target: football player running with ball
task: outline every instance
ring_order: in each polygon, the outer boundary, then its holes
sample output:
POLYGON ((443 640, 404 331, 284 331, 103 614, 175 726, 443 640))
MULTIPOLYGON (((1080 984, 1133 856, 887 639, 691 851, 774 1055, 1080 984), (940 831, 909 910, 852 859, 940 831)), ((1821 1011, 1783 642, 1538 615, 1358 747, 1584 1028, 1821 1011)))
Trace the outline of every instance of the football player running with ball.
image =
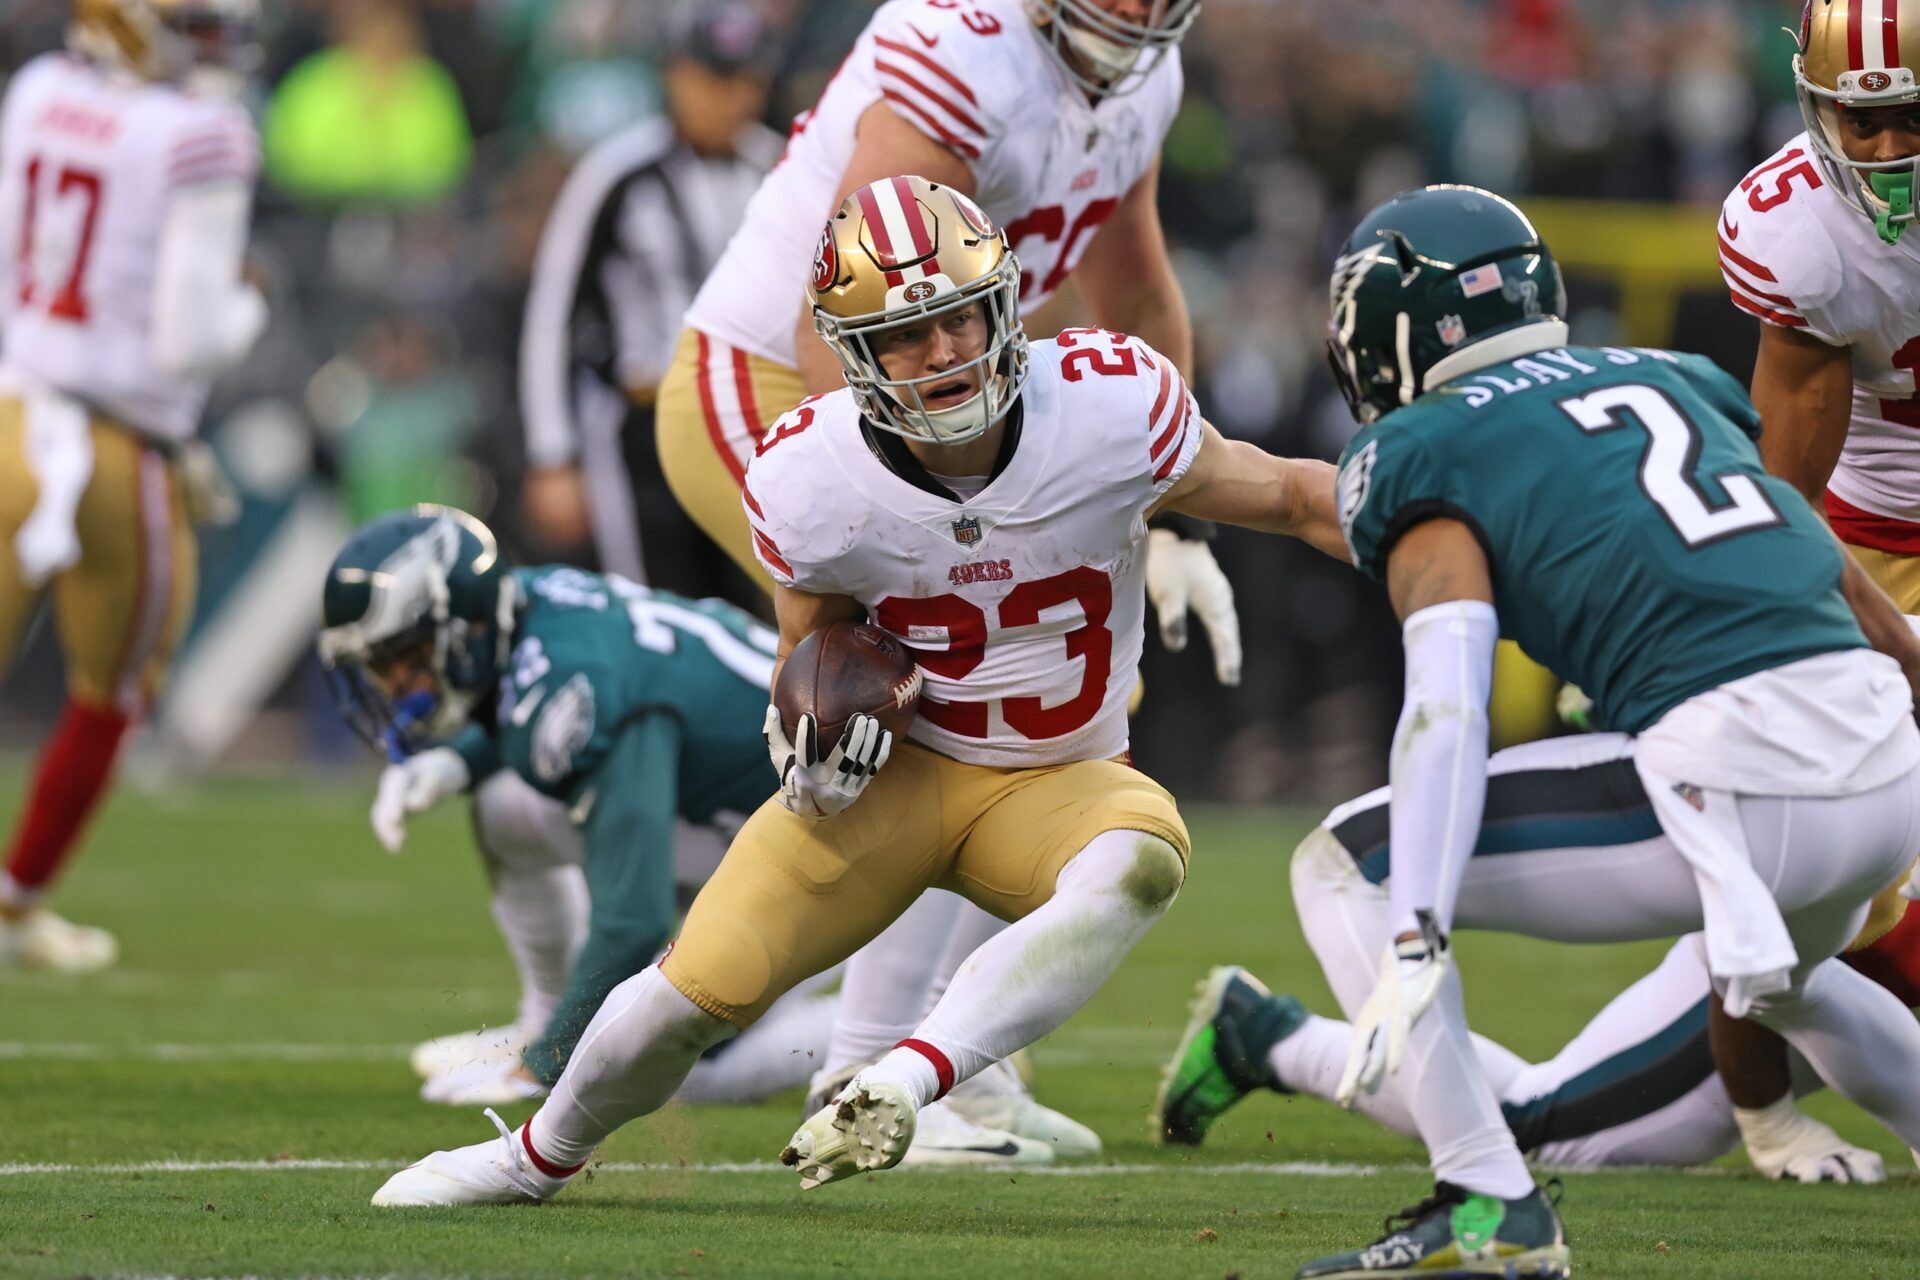
POLYGON ((1909 1085, 1920 1058, 1920 1025, 1888 990, 1832 958, 1858 930, 1870 899, 1907 865, 1920 816, 1920 735, 1911 719, 1920 640, 1791 486, 1764 471, 1754 441, 1759 422, 1740 385, 1703 359, 1653 350, 1568 347, 1559 270, 1532 226, 1508 201, 1470 187, 1433 187, 1401 195, 1372 211, 1348 240, 1331 282, 1330 356, 1361 429, 1341 459, 1340 513, 1355 565, 1384 582, 1404 624, 1406 700, 1391 753, 1385 865, 1363 866, 1322 830, 1295 854, 1296 908, 1353 1032, 1339 1096, 1351 1099, 1403 1066, 1400 1095, 1431 1157, 1438 1187, 1370 1246, 1307 1264, 1301 1278, 1451 1274, 1566 1276, 1569 1252, 1555 1209, 1534 1183, 1469 1036, 1448 938, 1455 928, 1498 929, 1581 943, 1702 933, 1718 999, 1785 1036, 1823 1078, 1914 1145, 1920 1142, 1920 1101, 1909 1085), (1576 751, 1616 746, 1633 770, 1660 831, 1634 844, 1481 841, 1489 774, 1486 713, 1495 641, 1503 635, 1592 695, 1603 720, 1632 738, 1572 741, 1576 751))
POLYGON ((65 922, 45 907, 46 898, 107 788, 127 730, 150 708, 191 616, 197 570, 194 522, 223 516, 234 503, 196 439, 211 383, 247 353, 268 319, 265 301, 242 277, 259 149, 253 123, 235 98, 257 57, 257 0, 74 0, 68 52, 43 54, 9 80, 0 118, 0 320, 5 336, 0 368, 0 670, 11 664, 31 619, 49 594, 66 668, 68 701, 42 752, 0 879, 0 966, 80 972, 109 966, 118 952, 109 933, 65 922))
POLYGON ((948 887, 1013 923, 973 952, 924 1023, 799 1128, 782 1154, 808 1188, 898 1163, 914 1136, 916 1112, 957 1084, 1057 1027, 1086 1001, 1171 904, 1185 878, 1188 836, 1170 794, 1128 764, 1126 703, 1143 641, 1145 518, 1161 507, 1301 537, 1333 555, 1341 548, 1329 466, 1275 458, 1210 428, 1171 363, 1136 338, 1085 329, 1029 345, 1018 315, 1020 271, 1003 233, 962 193, 915 177, 862 187, 832 218, 812 275, 819 327, 848 372, 850 386, 804 403, 775 423, 758 446, 743 494, 759 557, 776 580, 781 653, 835 621, 869 619, 914 650, 926 680, 918 714, 903 742, 855 715, 838 743, 821 743, 808 715, 789 726, 770 708, 765 728, 782 789, 752 816, 692 908, 669 956, 610 994, 542 1109, 507 1139, 436 1154, 393 1176, 374 1198, 380 1206, 545 1201, 560 1192, 614 1128, 665 1103, 703 1048, 750 1024, 791 985, 851 955, 931 887, 948 887))
MULTIPOLYGON (((1199 0, 893 0, 877 9, 813 109, 796 120, 786 154, 755 195, 743 222, 687 310, 685 333, 658 395, 657 430, 662 471, 683 509, 759 583, 773 585, 758 563, 739 494, 755 449, 770 424, 804 398, 841 385, 842 365, 816 334, 804 290, 822 222, 855 190, 890 175, 915 173, 970 196, 1006 233, 1020 260, 1022 313, 1032 316, 1071 279, 1094 323, 1140 337, 1181 371, 1192 372, 1192 334, 1186 303, 1171 266, 1157 208, 1160 149, 1183 98, 1180 44, 1199 13, 1199 0)), ((944 894, 933 894, 852 961, 844 986, 845 1012, 815 1089, 832 1091, 919 1021, 959 960, 994 930, 995 921, 944 894)), ((1238 683, 1242 647, 1231 587, 1192 523, 1163 518, 1147 536, 1147 589, 1169 649, 1185 646, 1189 606, 1205 626, 1221 682, 1238 683)), ((1012 1071, 980 1075, 947 1101, 970 1119, 1044 1141, 1061 1154, 1098 1154, 1098 1138, 1083 1126, 1032 1102, 1012 1071)))

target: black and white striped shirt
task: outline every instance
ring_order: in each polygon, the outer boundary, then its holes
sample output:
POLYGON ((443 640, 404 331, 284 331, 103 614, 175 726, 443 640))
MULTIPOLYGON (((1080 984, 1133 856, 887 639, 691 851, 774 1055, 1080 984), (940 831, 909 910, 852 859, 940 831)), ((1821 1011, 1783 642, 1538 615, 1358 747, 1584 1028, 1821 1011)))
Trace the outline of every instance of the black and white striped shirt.
POLYGON ((671 359, 686 307, 742 220, 744 208, 781 151, 779 136, 757 124, 744 131, 733 157, 704 158, 676 139, 669 123, 651 119, 610 137, 587 153, 567 179, 543 230, 529 290, 520 347, 520 397, 530 466, 562 465, 578 458, 582 450, 580 412, 583 379, 630 393, 649 391, 660 381, 671 359))

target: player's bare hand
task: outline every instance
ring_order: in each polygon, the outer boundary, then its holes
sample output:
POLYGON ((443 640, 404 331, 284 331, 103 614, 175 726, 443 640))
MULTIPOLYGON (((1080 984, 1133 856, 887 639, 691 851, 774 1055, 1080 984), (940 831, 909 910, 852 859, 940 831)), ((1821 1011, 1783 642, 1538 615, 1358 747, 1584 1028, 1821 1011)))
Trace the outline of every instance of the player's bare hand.
POLYGON ((533 468, 527 475, 523 497, 526 519, 531 530, 539 539, 554 548, 571 549, 584 546, 591 540, 591 525, 584 477, 580 469, 572 465, 533 468))
POLYGON ((1217 679, 1222 685, 1235 686, 1241 681, 1242 643, 1232 587, 1205 541, 1184 539, 1169 529, 1152 529, 1148 535, 1146 570, 1148 596, 1155 608, 1163 643, 1170 652, 1183 651, 1188 641, 1188 611, 1198 616, 1207 632, 1213 653, 1217 679))
POLYGON ((816 719, 810 714, 801 716, 790 740, 782 724, 778 709, 770 705, 763 728, 771 759, 780 778, 780 803, 798 816, 818 821, 836 815, 854 802, 890 755, 893 736, 872 715, 858 714, 849 719, 838 743, 823 748, 816 719))

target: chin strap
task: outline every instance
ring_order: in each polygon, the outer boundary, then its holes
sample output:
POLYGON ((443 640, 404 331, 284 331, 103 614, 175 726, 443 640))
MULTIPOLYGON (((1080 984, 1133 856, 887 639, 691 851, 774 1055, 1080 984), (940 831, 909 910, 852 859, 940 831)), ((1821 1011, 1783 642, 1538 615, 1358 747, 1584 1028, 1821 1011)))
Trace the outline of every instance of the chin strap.
POLYGON ((1880 211, 1876 219, 1876 228, 1881 239, 1890 244, 1897 243, 1905 226, 1913 219, 1914 170, 1909 169, 1895 172, 1878 171, 1868 174, 1868 182, 1874 193, 1886 202, 1886 207, 1880 211))

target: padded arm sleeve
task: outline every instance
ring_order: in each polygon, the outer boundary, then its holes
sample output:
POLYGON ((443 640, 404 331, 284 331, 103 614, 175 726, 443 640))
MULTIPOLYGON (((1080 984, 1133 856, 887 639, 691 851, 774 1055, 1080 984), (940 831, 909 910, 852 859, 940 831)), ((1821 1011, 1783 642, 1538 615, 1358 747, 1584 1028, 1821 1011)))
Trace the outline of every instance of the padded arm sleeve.
POLYGON ((1417 611, 1406 620, 1403 631, 1406 662, 1405 699, 1390 756, 1390 901, 1395 933, 1416 930, 1415 910, 1432 909, 1442 930, 1450 931, 1460 882, 1479 833, 1485 801, 1488 746, 1488 706, 1498 625, 1494 608, 1485 602, 1460 600, 1437 604, 1417 611))
POLYGON ((677 915, 673 841, 678 789, 679 727, 669 716, 653 714, 625 728, 593 780, 597 795, 584 826, 584 867, 590 899, 589 930, 561 1001, 540 1039, 523 1053, 523 1065, 545 1084, 556 1082, 584 1030, 613 988, 644 969, 667 943, 677 915))
POLYGON ((179 187, 167 202, 158 259, 153 326, 154 358, 161 371, 178 377, 209 377, 220 373, 244 356, 264 329, 268 318, 267 306, 257 290, 241 278, 248 237, 252 195, 248 184, 237 179, 179 187))

